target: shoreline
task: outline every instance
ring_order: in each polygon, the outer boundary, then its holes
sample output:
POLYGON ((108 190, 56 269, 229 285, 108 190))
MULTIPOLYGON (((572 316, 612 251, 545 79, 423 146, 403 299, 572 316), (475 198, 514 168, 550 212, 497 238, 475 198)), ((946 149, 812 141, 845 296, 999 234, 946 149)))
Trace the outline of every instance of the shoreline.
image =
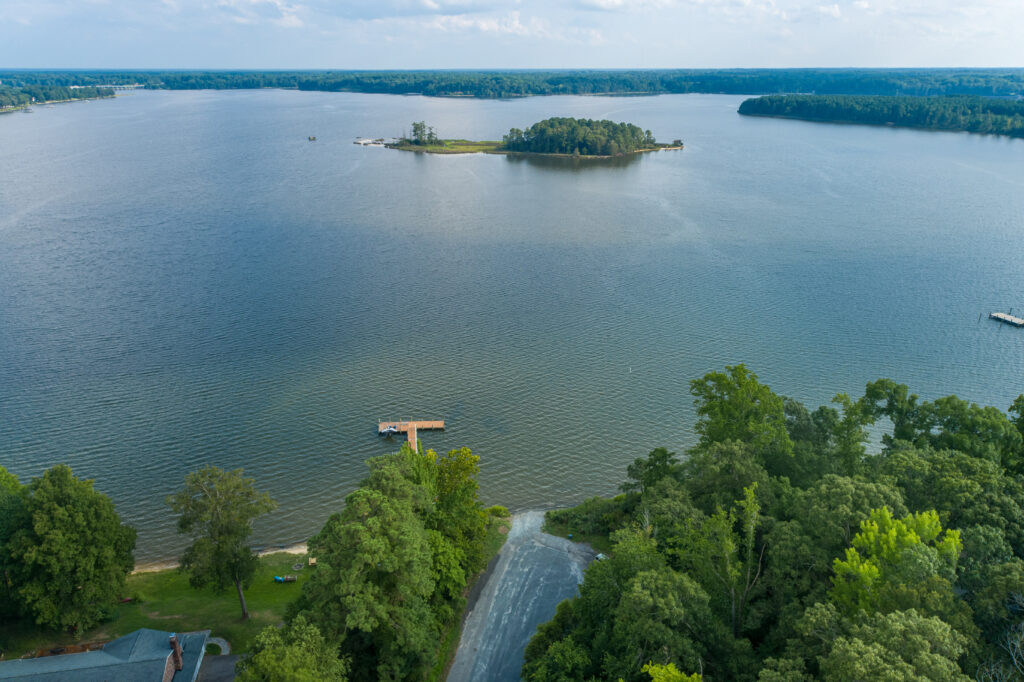
MULTIPOLYGON (((256 550, 255 554, 260 557, 276 554, 285 554, 304 555, 308 553, 308 543, 304 541, 286 545, 282 545, 256 550)), ((154 561, 135 565, 128 575, 157 572, 178 569, 181 563, 176 559, 172 560, 154 561)))
POLYGON ((527 152, 502 149, 498 147, 499 143, 452 140, 467 146, 482 147, 493 144, 494 148, 480 148, 464 149, 430 146, 424 146, 397 144, 384 144, 385 148, 411 152, 441 155, 470 154, 478 153, 511 156, 522 156, 587 160, 606 160, 650 152, 683 150, 685 145, 670 145, 635 150, 614 156, 610 155, 582 155, 562 153, 527 152))
POLYGON ((756 118, 768 118, 784 120, 845 126, 866 126, 878 128, 894 128, 935 133, 964 133, 974 135, 981 135, 1014 139, 1022 139, 1021 136, 1003 133, 974 131, 964 128, 952 128, 930 127, 903 124, 896 122, 880 122, 798 116, 778 114, 744 113, 737 111, 738 115, 756 118))
POLYGON ((34 106, 41 106, 53 104, 71 103, 116 98, 117 94, 106 96, 77 98, 58 100, 51 100, 32 102, 10 107, 0 107, 0 114, 4 114, 27 110, 34 106))

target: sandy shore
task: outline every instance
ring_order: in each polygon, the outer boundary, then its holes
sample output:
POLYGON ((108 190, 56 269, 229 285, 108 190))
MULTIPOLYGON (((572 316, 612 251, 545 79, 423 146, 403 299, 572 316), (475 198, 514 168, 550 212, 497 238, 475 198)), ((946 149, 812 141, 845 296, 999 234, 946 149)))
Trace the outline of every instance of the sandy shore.
MULTIPOLYGON (((308 548, 305 542, 282 546, 278 546, 262 549, 256 552, 258 556, 265 556, 273 554, 283 553, 301 555, 308 553, 308 548)), ((170 561, 143 563, 145 564, 137 564, 131 574, 154 572, 175 569, 179 566, 178 560, 168 560, 170 561)))

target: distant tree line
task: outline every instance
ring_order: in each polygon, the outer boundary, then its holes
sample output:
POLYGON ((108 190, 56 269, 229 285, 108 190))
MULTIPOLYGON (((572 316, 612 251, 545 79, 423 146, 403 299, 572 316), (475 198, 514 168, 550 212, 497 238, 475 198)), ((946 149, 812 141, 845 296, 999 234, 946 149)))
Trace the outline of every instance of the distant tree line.
POLYGON ((555 117, 543 120, 524 130, 513 128, 503 138, 503 147, 510 151, 552 154, 571 154, 585 156, 614 156, 657 147, 655 139, 649 130, 645 131, 633 124, 599 120, 555 117))
POLYGON ((21 106, 35 102, 65 101, 75 99, 89 99, 114 96, 114 90, 110 88, 100 88, 89 86, 73 88, 61 85, 48 85, 30 84, 32 85, 16 86, 0 85, 0 108, 21 106))
POLYGON ((149 88, 174 89, 239 89, 270 88, 484 98, 508 98, 534 95, 723 93, 728 94, 767 94, 790 93, 895 95, 925 96, 959 94, 987 96, 1018 96, 1024 93, 1024 69, 756 69, 680 70, 453 71, 14 71, 0 72, 0 81, 8 85, 78 85, 141 84, 149 88))
POLYGON ((830 95, 783 95, 748 99, 741 104, 739 113, 745 115, 770 116, 820 121, 829 121, 896 126, 949 131, 963 131, 1024 137, 1024 99, 1000 99, 972 96, 915 97, 830 95))

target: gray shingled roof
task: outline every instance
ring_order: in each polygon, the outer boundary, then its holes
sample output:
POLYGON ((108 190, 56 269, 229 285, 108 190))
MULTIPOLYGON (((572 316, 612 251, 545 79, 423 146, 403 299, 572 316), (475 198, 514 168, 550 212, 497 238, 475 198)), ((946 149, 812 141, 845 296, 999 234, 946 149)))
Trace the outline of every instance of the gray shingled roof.
MULTIPOLYGON (((169 638, 173 633, 158 631, 144 628, 107 643, 102 649, 88 652, 0 662, 0 679, 18 679, 36 682, 55 682, 71 679, 84 682, 142 682, 148 680, 161 681, 170 650, 169 638)), ((183 669, 174 675, 173 682, 194 682, 198 673, 210 630, 191 633, 178 633, 178 639, 183 651, 183 669)))

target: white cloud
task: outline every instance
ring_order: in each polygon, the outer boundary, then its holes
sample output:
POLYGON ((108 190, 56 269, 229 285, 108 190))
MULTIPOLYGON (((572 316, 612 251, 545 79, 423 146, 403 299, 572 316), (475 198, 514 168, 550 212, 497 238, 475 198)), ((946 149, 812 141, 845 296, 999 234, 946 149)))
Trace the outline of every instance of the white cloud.
POLYGON ((670 7, 678 3, 674 0, 579 0, 578 5, 585 9, 590 9, 608 11, 627 11, 641 9, 648 9, 652 8, 657 9, 670 7))
POLYGON ((871 66, 1022 64, 1024 48, 1014 29, 1024 24, 1024 3, 1019 0, 0 0, 0 66, 38 66, 83 63, 93 66, 215 66, 288 67, 293 65, 335 68, 500 67, 871 66), (94 55, 119 55, 100 62, 94 55))
POLYGON ((435 17, 427 22, 426 27, 449 32, 461 32, 470 31, 502 35, 511 35, 527 37, 549 37, 550 33, 544 22, 534 19, 529 20, 526 24, 521 20, 519 11, 513 11, 503 16, 495 17, 478 17, 461 14, 446 15, 435 17))
POLYGON ((842 13, 837 3, 834 3, 830 5, 819 5, 816 9, 820 14, 838 19, 842 17, 842 13))

